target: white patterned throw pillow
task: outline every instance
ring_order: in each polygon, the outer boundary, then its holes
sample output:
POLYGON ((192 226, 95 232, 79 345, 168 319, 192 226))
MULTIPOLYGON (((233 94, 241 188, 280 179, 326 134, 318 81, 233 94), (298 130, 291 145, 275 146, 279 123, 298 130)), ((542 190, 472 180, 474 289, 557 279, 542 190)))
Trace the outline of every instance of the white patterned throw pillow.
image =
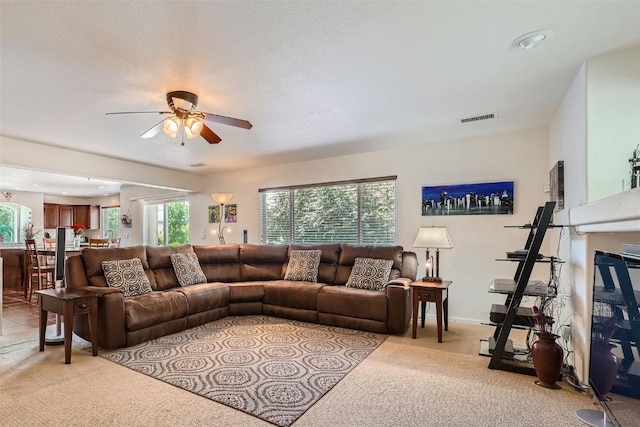
POLYGON ((121 260, 103 261, 102 266, 103 272, 108 286, 121 289, 125 298, 152 292, 150 283, 139 258, 133 258, 131 259, 121 260))
POLYGON ((181 253, 171 254, 170 257, 174 270, 174 271, 181 286, 187 286, 202 283, 206 283, 207 279, 202 270, 196 254, 192 252, 190 253, 181 253))
POLYGON ((290 254, 287 268, 284 279, 286 280, 299 281, 317 282, 318 278, 318 273, 321 257, 321 250, 292 250, 290 254))
POLYGON ((346 284, 347 287, 352 287, 356 288, 383 291, 388 283, 393 261, 391 260, 368 258, 364 258, 356 257, 350 276, 346 284))

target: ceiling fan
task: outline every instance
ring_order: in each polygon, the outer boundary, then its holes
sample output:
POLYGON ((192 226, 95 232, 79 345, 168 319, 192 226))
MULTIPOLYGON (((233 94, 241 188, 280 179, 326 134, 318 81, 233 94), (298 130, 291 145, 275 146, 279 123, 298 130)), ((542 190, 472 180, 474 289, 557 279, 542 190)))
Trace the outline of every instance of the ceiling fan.
POLYGON ((184 135, 186 134, 187 139, 192 139, 200 135, 210 144, 218 144, 222 139, 206 125, 203 121, 209 121, 247 129, 251 129, 252 125, 249 121, 205 112, 196 111, 198 100, 198 96, 193 93, 186 91, 173 91, 166 94, 167 103, 171 111, 114 112, 106 113, 107 115, 124 114, 151 114, 172 115, 169 117, 165 118, 141 135, 142 138, 150 138, 156 136, 161 130, 171 138, 176 138, 179 132, 183 140, 181 145, 184 145, 184 135))

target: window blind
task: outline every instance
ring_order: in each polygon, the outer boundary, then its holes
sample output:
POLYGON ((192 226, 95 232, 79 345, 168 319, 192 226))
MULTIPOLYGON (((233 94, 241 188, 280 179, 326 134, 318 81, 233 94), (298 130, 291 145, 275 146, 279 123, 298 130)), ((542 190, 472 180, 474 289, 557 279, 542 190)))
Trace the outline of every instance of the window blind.
POLYGON ((284 243, 313 244, 333 242, 375 244, 396 244, 396 177, 385 178, 350 181, 283 188, 265 189, 260 190, 260 215, 261 243, 284 243))

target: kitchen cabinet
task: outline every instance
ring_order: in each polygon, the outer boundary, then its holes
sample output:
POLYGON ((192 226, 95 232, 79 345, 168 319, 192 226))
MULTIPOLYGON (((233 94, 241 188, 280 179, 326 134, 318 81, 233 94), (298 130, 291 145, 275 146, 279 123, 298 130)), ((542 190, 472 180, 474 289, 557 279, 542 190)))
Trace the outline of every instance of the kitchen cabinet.
POLYGON ((44 204, 44 229, 52 229, 57 227, 59 223, 59 205, 55 204, 44 204))
POLYGON ((59 227, 70 227, 74 224, 80 224, 84 226, 88 229, 100 229, 100 207, 97 205, 72 205, 48 204, 44 204, 44 229, 53 229, 59 227))

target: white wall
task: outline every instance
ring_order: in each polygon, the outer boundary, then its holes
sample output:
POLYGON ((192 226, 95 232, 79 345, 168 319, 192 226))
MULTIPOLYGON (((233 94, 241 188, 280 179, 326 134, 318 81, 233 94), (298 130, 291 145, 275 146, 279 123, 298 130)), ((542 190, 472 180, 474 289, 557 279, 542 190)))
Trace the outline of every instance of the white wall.
MULTIPOLYGON (((259 188, 323 182, 393 175, 397 175, 398 243, 408 250, 413 250, 412 245, 419 226, 442 225, 448 226, 455 249, 443 251, 441 257, 441 275, 454 282, 450 291, 450 317, 477 322, 488 312, 492 303, 504 303, 504 297, 488 294, 487 289, 491 280, 496 277, 513 278, 516 264, 494 261, 507 251, 524 247, 527 235, 523 230, 505 229, 503 225, 519 225, 531 222, 538 206, 543 204, 549 197, 542 190, 548 183, 548 137, 545 130, 533 130, 437 144, 419 145, 394 150, 382 151, 206 176, 203 184, 206 191, 190 198, 191 244, 214 244, 218 242, 213 230, 217 225, 207 223, 207 206, 214 204, 209 195, 214 192, 231 192, 235 194, 232 202, 238 205, 238 221, 225 236, 227 243, 241 242, 243 229, 248 229, 249 243, 259 243, 259 188), (421 217, 421 187, 426 185, 492 181, 498 180, 515 180, 515 215, 421 217), (206 239, 200 238, 204 226, 206 239)), ((421 264, 419 275, 424 276, 424 251, 416 248, 421 264)), ((548 268, 533 271, 537 278, 544 279, 548 276, 548 268)), ((487 327, 487 335, 494 331, 487 327)))
POLYGON ((608 53, 588 60, 587 100, 588 128, 588 154, 587 158, 588 182, 588 201, 593 201, 630 189, 630 166, 628 160, 640 142, 640 45, 629 49, 608 53))
MULTIPOLYGON (((579 70, 549 126, 550 144, 549 170, 559 159, 564 161, 565 208, 554 216, 554 223, 559 224, 569 224, 569 212, 572 207, 583 205, 587 202, 587 148, 587 125, 586 92, 587 67, 584 63, 579 70)), ((565 261, 560 276, 558 301, 564 302, 564 306, 556 316, 556 326, 572 324, 572 345, 576 356, 569 360, 581 373, 583 366, 584 354, 587 350, 585 337, 589 330, 589 316, 586 312, 588 299, 587 278, 589 271, 586 246, 586 237, 577 235, 572 228, 550 230, 550 242, 558 241, 558 257, 565 261), (562 231, 563 238, 559 239, 562 231)))
MULTIPOLYGON (((23 205, 31 209, 32 213, 32 221, 34 224, 34 230, 42 230, 44 222, 43 199, 43 193, 17 191, 8 189, 0 189, 5 191, 9 191, 13 194, 9 202, 23 205)), ((36 237, 41 238, 43 234, 38 234, 36 237)), ((5 201, 4 196, 1 201, 5 201)))
POLYGON ((198 191, 201 181, 201 177, 190 173, 97 155, 42 144, 0 136, 0 164, 30 169, 83 177, 102 179, 139 185, 148 185, 177 190, 198 191), (25 153, 37 153, 37 155, 25 155, 25 153))
MULTIPOLYGON (((565 209, 555 215, 554 221, 559 224, 574 224, 571 212, 588 211, 592 201, 622 191, 621 180, 628 177, 629 166, 626 160, 635 146, 640 141, 638 125, 640 121, 640 96, 628 85, 633 84, 638 87, 638 64, 637 49, 629 52, 631 56, 627 58, 624 52, 604 55, 590 60, 582 65, 549 126, 549 169, 559 160, 565 160, 565 209), (636 142, 632 145, 619 133, 619 129, 628 130, 629 124, 622 125, 616 122, 623 117, 625 121, 634 116, 635 130, 626 134, 634 134, 636 142), (635 93, 635 101, 621 99, 631 92, 635 93), (629 72, 636 75, 635 83, 630 83, 629 72), (613 71, 626 70, 616 75, 613 71)), ((593 277, 593 256, 596 249, 620 252, 622 243, 640 242, 640 234, 623 232, 613 233, 584 233, 577 231, 575 227, 566 227, 558 245, 558 256, 566 262, 561 273, 559 303, 564 305, 556 318, 558 325, 571 324, 571 338, 569 346, 573 353, 569 359, 582 381, 586 381, 588 375, 593 277)), ((611 206, 610 213, 619 210, 623 211, 627 208, 611 206)), ((554 230, 551 235, 560 238, 560 230, 554 230)), ((600 222, 607 220, 599 217, 600 222)))

